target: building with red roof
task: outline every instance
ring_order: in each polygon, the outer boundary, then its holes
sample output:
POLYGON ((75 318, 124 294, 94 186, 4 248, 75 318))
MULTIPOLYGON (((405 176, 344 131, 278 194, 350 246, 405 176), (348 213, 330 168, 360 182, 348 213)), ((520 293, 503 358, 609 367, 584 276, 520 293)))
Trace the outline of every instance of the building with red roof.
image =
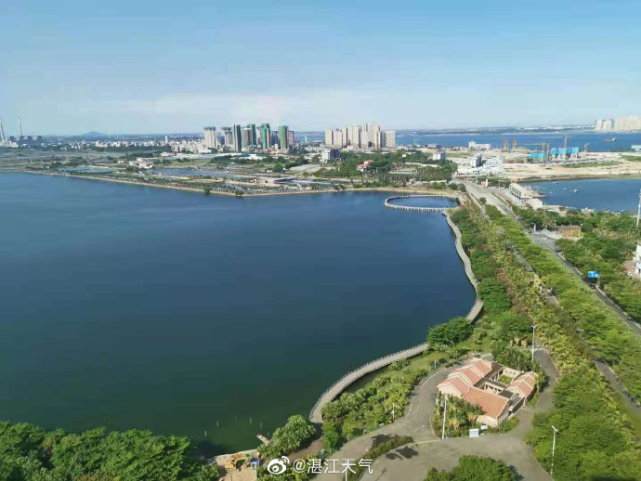
POLYGON ((477 422, 496 427, 516 412, 533 393, 536 387, 537 374, 533 372, 523 372, 507 367, 495 362, 477 358, 473 358, 461 367, 452 371, 445 380, 439 383, 437 387, 441 395, 451 396, 463 399, 471 404, 479 406, 484 414, 477 418, 477 422), (510 380, 506 385, 505 380, 510 380))

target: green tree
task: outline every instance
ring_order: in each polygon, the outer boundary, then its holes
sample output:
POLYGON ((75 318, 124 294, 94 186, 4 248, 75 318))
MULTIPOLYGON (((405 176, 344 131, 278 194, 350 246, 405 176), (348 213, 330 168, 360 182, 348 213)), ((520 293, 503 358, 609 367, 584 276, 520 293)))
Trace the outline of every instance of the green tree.
POLYGON ((446 323, 435 326, 430 329, 428 333, 428 341, 432 347, 445 346, 451 346, 460 342, 466 339, 471 335, 473 328, 469 321, 464 317, 455 317, 446 323))
POLYGON ((517 481, 517 476, 506 464, 501 461, 486 457, 470 456, 462 456, 459 460, 459 465, 449 472, 438 471, 432 467, 424 481, 517 481))

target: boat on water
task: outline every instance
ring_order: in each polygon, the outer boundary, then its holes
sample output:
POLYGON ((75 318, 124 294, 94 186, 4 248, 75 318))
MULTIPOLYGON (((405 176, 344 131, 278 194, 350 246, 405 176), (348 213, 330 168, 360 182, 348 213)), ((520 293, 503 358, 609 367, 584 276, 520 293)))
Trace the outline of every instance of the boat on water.
POLYGON ((604 142, 612 142, 616 141, 616 137, 612 137, 610 138, 605 138, 601 140, 604 142))

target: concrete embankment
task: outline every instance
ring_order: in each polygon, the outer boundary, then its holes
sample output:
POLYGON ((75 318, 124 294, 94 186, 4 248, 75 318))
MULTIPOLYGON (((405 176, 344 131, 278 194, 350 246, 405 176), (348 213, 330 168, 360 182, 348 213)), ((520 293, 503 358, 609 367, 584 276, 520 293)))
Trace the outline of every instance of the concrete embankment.
MULTIPOLYGON (((327 389, 320 397, 311 409, 309 417, 310 421, 317 424, 322 423, 322 408, 327 404, 335 399, 353 383, 364 376, 387 366, 395 362, 416 356, 424 352, 429 346, 427 342, 389 355, 388 355, 369 362, 348 373, 327 389)), ((470 260, 463 247, 461 241, 461 232, 451 219, 449 214, 446 210, 445 214, 447 222, 454 233, 456 239, 455 244, 456 250, 464 265, 465 272, 470 282, 474 287, 477 292, 477 297, 466 317, 470 322, 475 321, 481 313, 483 306, 483 302, 478 296, 478 283, 473 273, 470 260)))

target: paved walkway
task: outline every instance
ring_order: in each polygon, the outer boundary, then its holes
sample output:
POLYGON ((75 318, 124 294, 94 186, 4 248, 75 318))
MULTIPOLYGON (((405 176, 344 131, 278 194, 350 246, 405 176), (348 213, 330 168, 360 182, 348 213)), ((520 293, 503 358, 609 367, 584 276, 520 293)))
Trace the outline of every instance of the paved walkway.
MULTIPOLYGON (((322 423, 322 408, 328 403, 335 399, 350 385, 365 375, 378 370, 395 362, 413 357, 425 351, 428 347, 428 343, 424 343, 417 346, 382 357, 368 363, 348 373, 327 389, 320 397, 312 408, 309 417, 310 421, 316 424, 322 423)), ((449 213, 446 212, 445 216, 448 224, 455 234, 456 239, 455 246, 458 254, 463 263, 466 274, 471 284, 478 290, 478 283, 473 273, 469 257, 465 252, 461 242, 461 232, 451 219, 449 213)), ((482 311, 483 305, 481 298, 477 295, 474 303, 466 317, 471 322, 475 321, 482 311)))
MULTIPOLYGON (((525 481, 551 480, 549 476, 535 459, 531 449, 524 441, 524 436, 531 428, 531 421, 534 413, 550 409, 552 402, 552 387, 557 377, 556 371, 548 355, 543 351, 537 351, 536 357, 550 378, 550 384, 541 394, 535 408, 525 407, 518 414, 520 422, 516 428, 506 434, 488 434, 476 439, 464 438, 455 438, 443 441, 433 431, 430 425, 430 420, 435 404, 436 386, 453 368, 439 371, 421 382, 415 389, 410 399, 406 414, 394 424, 388 425, 368 434, 352 440, 336 453, 332 454, 331 458, 343 460, 363 457, 372 446, 392 436, 411 436, 415 442, 396 449, 378 458, 372 466, 373 473, 362 476, 362 481, 422 481, 430 468, 450 469, 458 464, 458 459, 464 455, 473 455, 486 456, 502 460, 517 470, 525 481)), ((321 474, 314 479, 321 481, 338 481, 342 479, 341 475, 321 474)))

